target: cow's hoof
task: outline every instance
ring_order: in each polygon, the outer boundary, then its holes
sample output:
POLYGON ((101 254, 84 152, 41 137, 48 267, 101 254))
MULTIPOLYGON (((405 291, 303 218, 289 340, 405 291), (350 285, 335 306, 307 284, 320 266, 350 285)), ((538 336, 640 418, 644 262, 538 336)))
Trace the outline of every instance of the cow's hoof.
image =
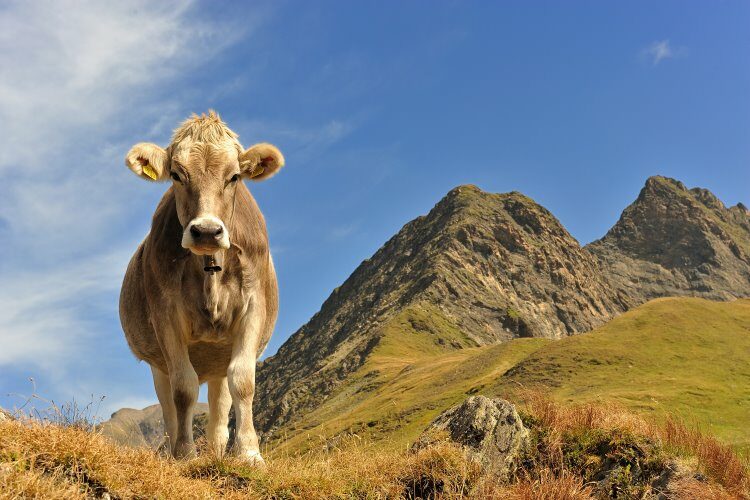
POLYGON ((261 455, 259 451, 254 450, 250 450, 240 455, 241 459, 251 465, 258 466, 264 466, 265 462, 261 455))
POLYGON ((174 450, 173 454, 174 458, 179 459, 188 459, 195 458, 197 455, 195 445, 191 443, 177 443, 174 450))

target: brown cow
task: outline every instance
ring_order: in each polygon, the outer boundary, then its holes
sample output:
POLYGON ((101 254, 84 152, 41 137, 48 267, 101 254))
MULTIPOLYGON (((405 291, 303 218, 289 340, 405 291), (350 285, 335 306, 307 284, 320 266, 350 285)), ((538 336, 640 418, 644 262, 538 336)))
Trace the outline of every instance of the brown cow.
POLYGON ((212 110, 207 116, 192 116, 175 131, 170 145, 165 149, 150 143, 137 143, 126 155, 126 165, 139 176, 154 181, 171 180, 172 184, 162 198, 153 217, 151 230, 130 261, 124 280, 120 300, 120 318, 129 346, 136 356, 150 365, 172 452, 175 457, 193 456, 195 452, 192 431, 192 417, 201 382, 208 382, 209 413, 208 438, 212 449, 219 455, 224 453, 228 437, 228 413, 233 403, 237 418, 235 452, 250 461, 262 461, 252 419, 256 361, 268 343, 277 317, 278 291, 263 215, 242 179, 264 180, 275 174, 285 162, 278 148, 269 144, 258 144, 244 150, 234 134, 212 110))

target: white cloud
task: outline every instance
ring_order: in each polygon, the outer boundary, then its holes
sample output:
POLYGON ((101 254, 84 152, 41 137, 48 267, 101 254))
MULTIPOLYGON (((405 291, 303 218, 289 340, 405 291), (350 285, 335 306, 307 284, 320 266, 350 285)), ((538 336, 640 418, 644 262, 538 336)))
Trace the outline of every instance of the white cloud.
MULTIPOLYGON (((81 133, 94 127, 119 128, 119 121, 112 118, 127 109, 130 116, 124 117, 126 124, 154 118, 154 112, 128 106, 135 100, 129 93, 155 86, 225 46, 228 41, 216 26, 189 20, 190 3, 184 2, 17 2, 6 5, 0 13, 0 66, 5 69, 0 80, 0 126, 6 145, 0 152, 0 168, 44 169, 50 161, 57 163, 62 159, 54 152, 69 145, 64 141, 73 133, 81 133), (41 155, 46 161, 38 161, 41 155)), ((74 158, 67 158, 61 163, 67 167, 76 163, 74 158)))
POLYGON ((96 344, 89 341, 101 334, 91 322, 92 305, 106 297, 108 312, 114 311, 111 323, 116 324, 116 294, 128 260, 149 222, 147 214, 132 227, 135 213, 148 210, 163 187, 140 183, 125 170, 122 159, 130 144, 142 140, 164 140, 178 120, 183 118, 179 91, 188 75, 252 30, 259 20, 246 15, 240 20, 214 19, 196 11, 194 2, 137 0, 133 2, 61 1, 3 3, 0 9, 0 135, 4 138, 0 154, 0 234, 4 241, 0 256, 3 283, 0 294, 0 366, 25 364, 52 373, 60 373, 69 363, 89 361, 96 344))
POLYGON ((1 313, 0 318, 0 337, 3 347, 0 351, 0 365, 37 366, 51 373, 61 373, 68 362, 79 356, 83 357, 93 348, 92 339, 95 334, 84 315, 103 308, 97 300, 105 294, 109 297, 118 291, 130 254, 130 248, 123 248, 82 260, 72 265, 41 269, 36 266, 16 273, 4 275, 3 286, 0 290, 1 313))
POLYGON ((670 40, 663 40, 659 41, 655 41, 652 43, 641 52, 642 56, 647 59, 655 66, 659 64, 663 60, 675 57, 684 53, 685 49, 680 47, 675 49, 670 44, 670 40))

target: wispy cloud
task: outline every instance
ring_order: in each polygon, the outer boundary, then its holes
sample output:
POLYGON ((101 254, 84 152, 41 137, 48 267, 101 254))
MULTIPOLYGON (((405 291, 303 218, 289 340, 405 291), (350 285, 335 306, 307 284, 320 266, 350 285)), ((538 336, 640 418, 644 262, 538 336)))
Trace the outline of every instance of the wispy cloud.
POLYGON ((336 143, 354 131, 358 123, 357 119, 353 118, 348 120, 332 119, 324 123, 308 126, 292 125, 278 122, 253 120, 239 123, 236 129, 240 134, 241 138, 249 144, 261 138, 273 137, 279 143, 284 144, 288 156, 294 156, 298 162, 307 161, 314 158, 327 148, 336 143))
POLYGON ((655 41, 641 51, 641 56, 650 61, 654 67, 664 60, 672 58, 685 53, 685 49, 683 47, 673 48, 671 45, 669 40, 662 40, 658 41, 655 41))
POLYGON ((164 140, 185 109, 176 85, 239 39, 248 36, 260 20, 246 15, 241 21, 199 16, 192 1, 136 2, 9 2, 0 7, 0 122, 0 135, 4 140, 0 153, 0 234, 4 241, 0 256, 3 285, 0 291, 0 366, 28 366, 30 371, 62 372, 71 364, 90 361, 99 334, 95 318, 105 308, 109 323, 117 321, 117 294, 127 261, 145 231, 148 216, 133 226, 134 215, 148 210, 163 187, 136 183, 121 161, 129 145, 140 140, 164 140))
MULTIPOLYGON (((196 20, 191 14, 191 2, 141 2, 50 2, 17 2, 9 4, 0 11, 0 65, 5 68, 0 83, 0 122, 4 139, 9 146, 0 150, 0 169, 6 170, 21 165, 24 169, 41 168, 51 160, 61 160, 58 153, 72 133, 80 133, 102 126, 111 131, 121 129, 122 124, 148 123, 159 115, 157 111, 132 106, 144 97, 143 92, 156 87, 230 44, 236 30, 226 30, 214 23, 196 20), (48 161, 39 162, 40 155, 48 161)), ((65 158, 65 167, 75 166, 75 158, 65 158)))
POLYGON ((330 239, 335 240, 340 240, 349 237, 355 233, 359 228, 359 221, 354 223, 339 225, 335 226, 330 229, 329 234, 330 239))
POLYGON ((89 323, 88 315, 108 308, 101 300, 104 293, 108 297, 117 291, 130 255, 131 247, 111 251, 82 260, 74 264, 40 272, 33 268, 4 276, 4 285, 0 292, 0 302, 3 314, 0 318, 0 338, 4 347, 0 352, 0 365, 36 366, 50 373, 62 373, 68 362, 79 356, 87 356, 96 345, 94 330, 89 323))

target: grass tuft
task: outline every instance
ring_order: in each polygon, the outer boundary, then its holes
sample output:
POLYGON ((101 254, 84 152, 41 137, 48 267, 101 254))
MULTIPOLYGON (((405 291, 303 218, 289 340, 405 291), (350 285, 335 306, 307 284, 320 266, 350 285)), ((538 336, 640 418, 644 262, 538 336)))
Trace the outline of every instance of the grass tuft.
POLYGON ((681 480, 681 487, 694 490, 706 486, 707 491, 722 491, 726 494, 741 498, 750 498, 750 472, 747 461, 729 446, 670 415, 665 421, 658 421, 630 412, 617 403, 588 403, 576 405, 563 405, 538 392, 526 391, 522 413, 525 423, 530 427, 535 438, 535 453, 530 458, 527 467, 533 476, 533 470, 562 470, 571 472, 589 482, 603 480, 605 473, 616 472, 615 477, 610 477, 609 487, 612 495, 641 496, 650 491, 652 483, 667 472, 675 460, 683 459, 694 463, 695 474, 681 480))

